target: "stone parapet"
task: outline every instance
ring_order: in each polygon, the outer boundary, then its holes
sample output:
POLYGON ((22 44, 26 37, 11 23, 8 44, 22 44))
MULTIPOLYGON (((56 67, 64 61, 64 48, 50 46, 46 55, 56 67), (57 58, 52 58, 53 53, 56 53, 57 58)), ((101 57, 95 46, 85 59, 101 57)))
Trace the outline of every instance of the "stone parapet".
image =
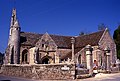
POLYGON ((34 65, 3 65, 2 68, 3 66, 1 74, 9 76, 11 76, 23 78, 33 79, 42 80, 49 80, 47 79, 51 80, 70 79, 75 79, 75 65, 74 63, 72 64, 67 65, 69 64, 50 64, 34 65))

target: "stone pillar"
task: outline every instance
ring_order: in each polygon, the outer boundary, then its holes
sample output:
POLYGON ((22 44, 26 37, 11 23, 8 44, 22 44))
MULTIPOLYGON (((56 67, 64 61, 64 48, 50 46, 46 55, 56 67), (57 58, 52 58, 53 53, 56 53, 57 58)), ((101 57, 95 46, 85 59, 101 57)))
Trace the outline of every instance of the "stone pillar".
POLYGON ((59 52, 57 50, 55 53, 55 61, 56 65, 58 63, 60 63, 59 54, 59 52))
POLYGON ((92 52, 93 49, 92 49, 91 45, 87 45, 86 48, 86 59, 87 65, 87 69, 89 69, 89 73, 92 74, 93 73, 92 68, 93 70, 93 65, 92 52))
POLYGON ((36 64, 35 61, 36 60, 35 57, 34 58, 36 48, 34 47, 30 49, 29 50, 29 64, 36 64))
POLYGON ((110 57, 110 48, 108 47, 107 46, 104 50, 104 51, 106 55, 106 69, 109 73, 111 64, 110 57))
POLYGON ((74 58, 75 58, 74 54, 74 50, 75 38, 72 37, 71 39, 72 47, 72 62, 74 62, 74 58))

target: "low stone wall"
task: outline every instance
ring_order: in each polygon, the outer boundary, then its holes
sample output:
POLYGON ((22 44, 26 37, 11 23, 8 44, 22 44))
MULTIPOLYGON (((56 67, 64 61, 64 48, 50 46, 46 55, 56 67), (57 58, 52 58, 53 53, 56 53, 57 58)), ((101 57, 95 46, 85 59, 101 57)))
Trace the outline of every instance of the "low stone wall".
POLYGON ((80 75, 89 74, 89 70, 87 69, 77 68, 76 71, 76 75, 80 75))
POLYGON ((49 64, 51 65, 47 64, 44 64, 40 65, 3 65, 1 69, 1 74, 9 76, 19 77, 23 78, 36 79, 41 79, 45 80, 44 79, 48 80, 49 78, 49 80, 52 79, 52 80, 54 79, 58 80, 57 79, 61 80, 59 79, 75 79, 75 64, 51 64, 53 65, 49 64))

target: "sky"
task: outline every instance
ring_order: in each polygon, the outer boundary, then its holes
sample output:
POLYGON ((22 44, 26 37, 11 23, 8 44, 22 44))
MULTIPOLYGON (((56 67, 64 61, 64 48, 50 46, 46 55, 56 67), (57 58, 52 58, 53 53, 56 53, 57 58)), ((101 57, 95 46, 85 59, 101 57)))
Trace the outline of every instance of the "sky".
POLYGON ((112 36, 115 29, 117 29, 117 28, 120 23, 120 0, 0 0, 0 52, 5 52, 5 50, 7 46, 9 34, 10 24, 10 20, 13 8, 16 8, 17 12, 17 18, 20 24, 21 30, 21 31, 28 32, 41 33, 43 34, 47 32, 50 34, 64 35, 71 36, 75 36, 79 35, 80 32, 83 32, 90 33, 98 31, 98 25, 102 23, 103 23, 109 28, 111 35, 112 36))

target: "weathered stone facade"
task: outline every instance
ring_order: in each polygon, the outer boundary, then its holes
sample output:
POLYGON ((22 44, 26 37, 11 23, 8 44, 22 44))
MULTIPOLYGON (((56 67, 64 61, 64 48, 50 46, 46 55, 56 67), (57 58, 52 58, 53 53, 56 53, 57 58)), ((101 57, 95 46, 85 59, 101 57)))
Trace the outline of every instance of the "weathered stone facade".
MULTIPOLYGON (((114 42, 109 33, 108 29, 103 30, 93 33, 80 36, 65 36, 55 35, 51 35, 47 33, 43 34, 39 34, 26 32, 21 32, 20 29, 21 29, 18 23, 16 15, 16 9, 13 9, 11 21, 10 31, 9 38, 8 46, 6 50, 4 63, 6 66, 3 73, 7 75, 7 71, 7 69, 11 70, 9 71, 8 72, 12 73, 11 72, 17 73, 16 72, 16 70, 14 72, 11 68, 15 66, 11 64, 19 65, 14 67, 16 68, 14 69, 20 69, 20 71, 17 71, 17 72, 21 74, 15 75, 17 76, 21 75, 22 77, 21 73, 19 72, 23 72, 24 73, 20 67, 26 69, 24 68, 29 68, 24 72, 28 71, 30 75, 32 73, 32 69, 37 68, 45 67, 49 69, 44 69, 45 72, 44 72, 37 73, 41 75, 48 71, 51 72, 50 76, 51 75, 53 75, 54 71, 52 72, 48 70, 51 70, 52 69, 58 72, 55 77, 55 75, 51 78, 59 79, 64 77, 61 75, 63 74, 65 79, 67 79, 67 76, 70 80, 71 76, 70 74, 71 72, 71 68, 75 67, 75 65, 71 65, 69 71, 64 71, 64 72, 59 69, 62 68, 65 62, 69 64, 74 63, 81 66, 78 67, 80 68, 89 69, 90 73, 94 67, 95 66, 99 67, 99 69, 107 70, 107 67, 110 67, 113 63, 114 65, 117 58, 116 53, 116 46, 114 42), (111 48, 110 49, 110 58, 107 57, 106 55, 107 55, 104 49, 107 47, 111 48), (86 46, 90 46, 92 50, 92 51, 89 50, 89 55, 88 52, 86 52, 88 49, 86 49, 86 46), (108 59, 110 62, 110 64, 108 64, 108 59), (44 65, 42 64, 47 64, 50 66, 44 65), (56 63, 55 67, 52 66, 56 63), (58 77, 56 78, 56 76, 60 76, 58 77), (66 72, 67 72, 69 73, 67 74, 66 72), (58 70, 55 69, 57 68, 58 70)), ((41 77, 38 74, 36 80, 38 78, 43 79, 43 77, 47 79, 52 79, 48 76, 45 76, 41 77)), ((23 76, 27 77, 28 75, 24 74, 26 75, 23 74, 23 76)), ((34 77, 32 74, 30 77, 34 77)))
MULTIPOLYGON (((117 58, 116 54, 117 56, 116 51, 116 43, 115 45, 114 41, 110 35, 108 31, 109 30, 106 30, 100 40, 98 44, 99 44, 99 46, 100 50, 104 50, 107 45, 110 49, 111 50, 110 55, 110 61, 111 63, 115 63, 115 62, 117 58)), ((103 52, 102 55, 104 56, 103 52)), ((104 58, 104 57, 103 56, 103 58, 104 58)))

